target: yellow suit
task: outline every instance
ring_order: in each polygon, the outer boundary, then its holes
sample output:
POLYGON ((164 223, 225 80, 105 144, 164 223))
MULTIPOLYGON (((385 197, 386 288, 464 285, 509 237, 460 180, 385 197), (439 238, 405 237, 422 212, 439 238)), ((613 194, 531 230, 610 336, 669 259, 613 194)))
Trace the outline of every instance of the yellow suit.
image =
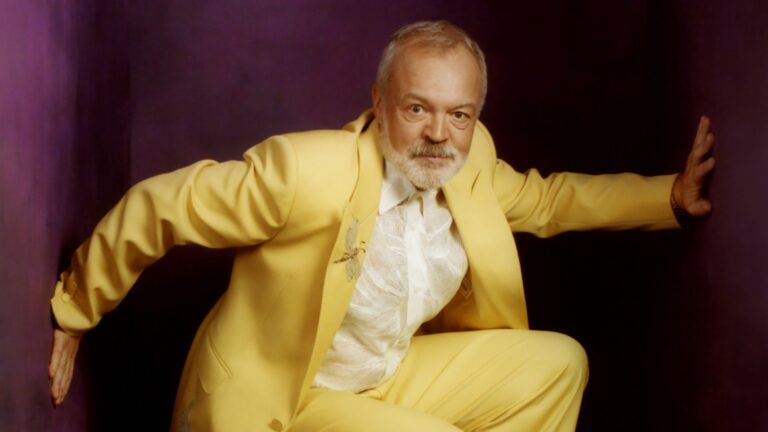
MULTIPOLYGON (((189 426, 191 430, 281 430, 289 424, 344 316, 355 284, 356 265, 360 265, 376 218, 384 162, 376 144, 378 129, 369 111, 340 130, 306 132, 273 137, 245 152, 244 160, 221 163, 203 161, 177 171, 148 179, 135 185, 97 226, 93 235, 74 253, 71 270, 63 274, 51 303, 58 322, 65 331, 77 335, 95 326, 103 315, 117 305, 144 269, 174 245, 194 243, 210 247, 238 247, 229 288, 202 323, 188 357, 174 410, 174 428, 189 426)), ((458 294, 439 316, 425 326, 430 331, 490 328, 527 328, 527 318, 518 257, 511 231, 523 231, 546 237, 565 230, 645 228, 668 228, 677 226, 668 202, 673 176, 643 177, 630 174, 595 176, 565 173, 543 179, 534 169, 523 175, 496 158, 494 145, 487 130, 478 123, 466 165, 443 189, 467 254, 470 270, 458 294)))

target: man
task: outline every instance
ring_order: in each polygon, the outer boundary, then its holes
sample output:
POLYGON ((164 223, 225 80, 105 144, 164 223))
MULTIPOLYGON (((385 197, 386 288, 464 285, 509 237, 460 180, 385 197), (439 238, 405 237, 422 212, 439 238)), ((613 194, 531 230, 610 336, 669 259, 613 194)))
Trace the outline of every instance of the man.
POLYGON ((711 205, 702 195, 702 184, 715 163, 708 155, 715 141, 703 117, 683 174, 648 178, 630 174, 597 176, 562 173, 544 179, 534 170, 522 175, 497 158, 489 133, 477 120, 485 98, 486 76, 482 51, 463 31, 445 22, 420 22, 399 29, 385 49, 372 93, 373 109, 338 131, 317 131, 274 137, 247 151, 243 161, 220 163, 206 161, 141 182, 131 189, 73 256, 71 270, 63 274, 51 303, 57 320, 50 369, 54 402, 61 404, 69 384, 80 335, 91 327, 124 296, 141 271, 175 244, 195 243, 211 247, 238 247, 229 288, 201 325, 189 353, 178 392, 172 428, 176 430, 274 430, 309 431, 574 430, 587 375, 586 357, 578 343, 561 334, 528 330, 519 266, 512 231, 524 231, 547 237, 566 230, 638 228, 656 229, 678 227, 674 213, 699 216, 709 213, 711 205))

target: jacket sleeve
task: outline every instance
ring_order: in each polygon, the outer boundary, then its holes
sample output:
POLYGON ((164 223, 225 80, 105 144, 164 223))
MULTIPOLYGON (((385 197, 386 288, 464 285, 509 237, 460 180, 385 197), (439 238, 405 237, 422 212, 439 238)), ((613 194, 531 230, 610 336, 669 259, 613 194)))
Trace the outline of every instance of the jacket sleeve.
POLYGON ((512 231, 528 232, 541 237, 547 237, 566 231, 600 229, 612 230, 629 229, 665 229, 679 227, 669 203, 674 175, 646 177, 635 174, 590 175, 571 173, 553 173, 544 179, 535 168, 521 174, 504 162, 499 160, 495 168, 494 188, 512 231))
POLYGON ((160 258, 174 245, 195 244, 215 248, 255 245, 272 238, 284 225, 292 207, 297 181, 297 162, 291 146, 284 138, 274 137, 248 150, 241 161, 224 162, 202 161, 170 173, 160 175, 137 183, 97 225, 92 235, 76 250, 71 259, 70 269, 60 275, 51 304, 55 318, 64 331, 74 335, 80 334, 97 325, 103 315, 116 307, 145 268, 160 258))

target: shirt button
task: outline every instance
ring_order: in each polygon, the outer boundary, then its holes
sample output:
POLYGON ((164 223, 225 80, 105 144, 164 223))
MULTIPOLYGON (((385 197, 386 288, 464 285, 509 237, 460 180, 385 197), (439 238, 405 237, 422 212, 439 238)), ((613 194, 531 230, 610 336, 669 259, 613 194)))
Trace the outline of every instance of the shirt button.
POLYGON ((72 298, 71 294, 67 293, 63 293, 62 296, 62 300, 65 302, 69 302, 73 299, 72 298))
POLYGON ((277 419, 273 419, 270 423, 269 426, 273 431, 279 432, 283 430, 283 425, 281 421, 277 419))

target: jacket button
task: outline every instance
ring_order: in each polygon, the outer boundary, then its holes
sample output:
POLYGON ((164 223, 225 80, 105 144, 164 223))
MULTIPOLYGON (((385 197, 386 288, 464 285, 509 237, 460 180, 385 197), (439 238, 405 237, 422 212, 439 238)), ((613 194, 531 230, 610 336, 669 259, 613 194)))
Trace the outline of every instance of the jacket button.
POLYGON ((277 419, 273 419, 268 426, 272 429, 277 432, 279 432, 283 430, 283 425, 281 421, 277 419))

